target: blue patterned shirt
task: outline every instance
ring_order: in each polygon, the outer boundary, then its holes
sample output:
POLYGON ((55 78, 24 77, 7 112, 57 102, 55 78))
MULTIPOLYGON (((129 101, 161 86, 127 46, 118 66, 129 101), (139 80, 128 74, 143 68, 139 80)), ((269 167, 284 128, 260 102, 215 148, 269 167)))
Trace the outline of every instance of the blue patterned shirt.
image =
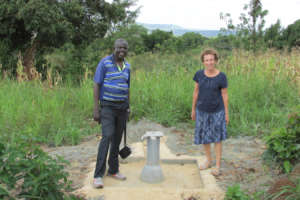
POLYGON ((102 59, 98 64, 94 78, 94 82, 100 85, 100 101, 111 101, 115 102, 120 101, 127 101, 128 99, 130 84, 130 66, 125 60, 124 62, 122 71, 115 62, 112 54, 102 59))

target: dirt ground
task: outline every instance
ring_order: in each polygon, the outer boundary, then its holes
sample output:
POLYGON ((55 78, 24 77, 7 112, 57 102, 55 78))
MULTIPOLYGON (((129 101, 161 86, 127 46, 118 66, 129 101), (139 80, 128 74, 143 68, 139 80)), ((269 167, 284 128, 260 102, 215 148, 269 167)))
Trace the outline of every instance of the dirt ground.
MULTIPOLYGON (((260 191, 269 187, 273 179, 279 174, 275 171, 271 170, 263 164, 261 154, 267 149, 261 140, 254 137, 239 137, 237 138, 228 138, 223 144, 222 169, 222 175, 217 178, 217 183, 225 192, 227 187, 235 184, 236 183, 240 184, 242 189, 246 189, 250 192, 260 191)), ((198 156, 204 155, 203 146, 193 145, 193 133, 194 129, 190 125, 184 124, 177 125, 180 128, 170 127, 165 127, 159 124, 144 119, 137 122, 130 122, 127 127, 128 140, 128 144, 140 141, 142 136, 148 131, 162 131, 167 137, 166 144, 173 154, 180 155, 198 156)), ((92 163, 96 161, 97 149, 101 133, 97 133, 84 139, 82 143, 76 146, 65 146, 53 148, 43 148, 52 155, 60 155, 70 162, 70 164, 66 170, 70 173, 70 177, 73 182, 73 186, 76 190, 83 186, 83 181, 91 170, 88 166, 92 163)), ((127 162, 122 160, 119 162, 127 162)))

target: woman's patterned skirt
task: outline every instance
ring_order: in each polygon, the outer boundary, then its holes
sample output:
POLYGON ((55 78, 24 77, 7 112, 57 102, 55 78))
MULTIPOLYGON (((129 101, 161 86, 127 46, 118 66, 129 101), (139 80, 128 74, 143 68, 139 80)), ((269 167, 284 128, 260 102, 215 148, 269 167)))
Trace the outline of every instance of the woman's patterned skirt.
POLYGON ((225 111, 223 110, 217 112, 211 113, 200 111, 196 108, 196 124, 194 138, 194 144, 198 145, 199 144, 205 144, 221 142, 221 141, 226 139, 227 138, 227 134, 225 116, 225 111))

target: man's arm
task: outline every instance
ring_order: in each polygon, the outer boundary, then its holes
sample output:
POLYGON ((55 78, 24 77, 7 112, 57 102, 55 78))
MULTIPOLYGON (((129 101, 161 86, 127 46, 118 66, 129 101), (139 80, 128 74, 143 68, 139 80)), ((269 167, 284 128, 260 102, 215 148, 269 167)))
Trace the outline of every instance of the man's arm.
POLYGON ((100 118, 99 107, 99 103, 100 89, 100 85, 98 83, 94 83, 93 96, 94 94, 94 113, 93 118, 94 116, 94 121, 98 121, 99 123, 100 118))
POLYGON ((130 70, 129 70, 128 85, 128 104, 129 108, 127 110, 128 114, 127 118, 128 117, 127 121, 128 119, 129 121, 129 116, 131 111, 130 108, 130 70))
POLYGON ((129 72, 128 83, 128 102, 130 106, 130 86, 131 76, 131 72, 129 68, 129 72))
POLYGON ((100 90, 102 83, 103 85, 104 78, 106 71, 104 65, 104 59, 102 59, 99 63, 96 69, 95 75, 94 78, 94 87, 93 91, 94 99, 94 112, 93 116, 95 121, 97 121, 100 123, 99 103, 100 99, 100 90))

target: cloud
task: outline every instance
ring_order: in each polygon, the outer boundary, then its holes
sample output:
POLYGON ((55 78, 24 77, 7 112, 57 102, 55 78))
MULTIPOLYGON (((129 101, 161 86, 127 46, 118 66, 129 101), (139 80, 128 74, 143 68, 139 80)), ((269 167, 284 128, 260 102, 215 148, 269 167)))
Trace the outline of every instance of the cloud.
MULTIPOLYGON (((249 3, 249 0, 213 0, 207 1, 185 0, 140 0, 136 3, 142 6, 140 16, 137 18, 137 22, 159 24, 175 24, 186 28, 209 29, 220 29, 221 27, 225 27, 225 23, 219 19, 220 13, 230 13, 235 24, 239 22, 238 18, 243 11, 244 5, 249 3)), ((284 26, 293 23, 296 19, 300 17, 297 10, 300 1, 296 0, 282 1, 266 0, 262 0, 263 8, 269 10, 269 14, 266 18, 267 26, 276 23, 277 19, 279 18, 284 26)))

